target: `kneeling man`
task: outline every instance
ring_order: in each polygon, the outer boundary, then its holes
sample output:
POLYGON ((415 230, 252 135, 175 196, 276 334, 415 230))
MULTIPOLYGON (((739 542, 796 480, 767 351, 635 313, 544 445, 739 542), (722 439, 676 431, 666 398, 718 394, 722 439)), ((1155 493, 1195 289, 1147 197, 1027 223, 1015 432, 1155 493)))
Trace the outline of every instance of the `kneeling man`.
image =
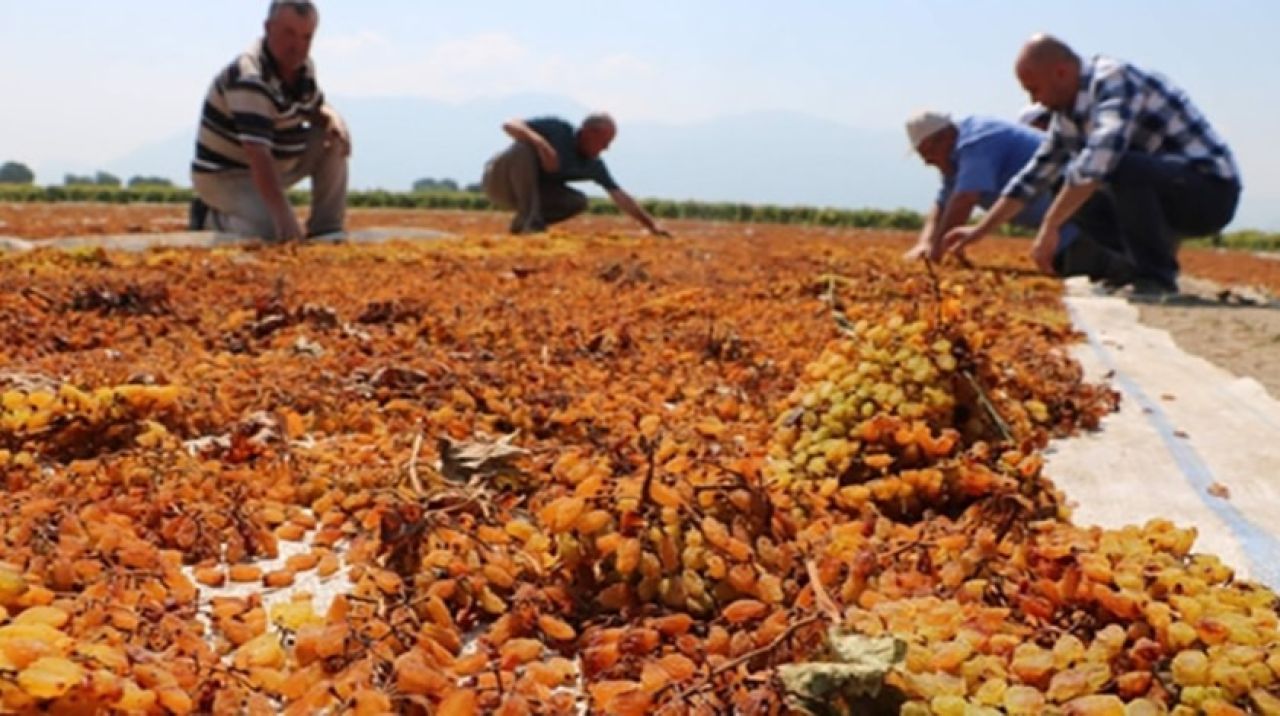
POLYGON ((344 121, 326 101, 318 86, 308 53, 320 18, 312 0, 272 0, 265 26, 265 36, 216 76, 205 99, 198 136, 192 179, 199 202, 192 212, 192 227, 259 237, 271 241, 285 241, 341 232, 344 228, 351 137, 344 121), (307 178, 311 180, 311 208, 305 234, 287 198, 287 188, 307 178))
POLYGON ((1048 138, 1024 168, 1003 190, 1003 195, 979 225, 952 229, 945 238, 947 250, 956 250, 974 242, 1023 210, 1036 195, 1062 181, 1054 203, 1042 220, 1031 256, 1046 273, 1063 238, 1063 227, 1092 213, 1098 196, 1106 196, 1118 227, 1108 246, 1125 254, 1134 267, 1130 282, 1136 294, 1176 294, 1179 269, 1177 253, 1181 237, 1214 235, 1233 220, 1241 192, 1240 174, 1231 151, 1183 90, 1162 76, 1108 56, 1081 57, 1061 40, 1040 34, 1025 44, 1014 68, 1019 81, 1033 100, 1053 111, 1048 138))
MULTIPOLYGON (((915 246, 905 255, 909 259, 924 257, 937 262, 945 252, 944 238, 948 232, 967 223, 976 207, 989 210, 999 197, 1002 190, 1032 157, 1045 139, 1044 132, 1025 124, 974 116, 953 119, 944 113, 925 111, 912 116, 907 123, 907 137, 924 162, 938 169, 942 176, 942 187, 915 246)), ((1124 281, 1133 272, 1129 262, 1119 253, 1108 249, 1094 237, 1114 234, 1117 229, 1104 207, 1099 207, 1091 221, 1067 222, 1061 229, 1062 238, 1053 257, 1054 272, 1061 276, 1085 275, 1095 280, 1124 281)), ((1011 223, 1026 229, 1037 229, 1051 206, 1052 196, 1043 191, 1011 218, 1011 223)))

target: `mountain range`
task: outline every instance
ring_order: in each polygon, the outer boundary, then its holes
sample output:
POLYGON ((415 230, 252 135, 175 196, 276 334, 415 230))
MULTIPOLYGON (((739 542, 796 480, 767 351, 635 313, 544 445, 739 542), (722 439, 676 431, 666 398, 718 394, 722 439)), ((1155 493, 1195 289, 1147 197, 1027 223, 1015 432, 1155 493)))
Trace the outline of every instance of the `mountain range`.
MULTIPOLYGON (((936 175, 907 152, 906 139, 897 132, 861 129, 796 112, 757 112, 680 125, 619 120, 619 137, 604 157, 619 184, 636 196, 672 199, 880 208, 923 207, 935 191, 936 175)), ((420 178, 451 178, 463 185, 479 181, 485 161, 508 142, 500 124, 511 117, 560 116, 575 123, 589 111, 571 100, 553 96, 519 95, 455 104, 423 98, 333 98, 333 102, 351 126, 354 142, 352 188, 406 191, 420 178)), ((146 145, 101 167, 117 176, 152 175, 168 177, 185 186, 194 140, 194 126, 146 145)), ((62 176, 56 168, 40 167, 42 177, 62 176)), ((99 167, 77 167, 64 171, 91 172, 99 167)))
MULTIPOLYGON (((619 137, 604 157, 617 181, 632 194, 643 197, 862 208, 925 210, 937 189, 938 175, 908 151, 904 132, 856 127, 797 112, 760 111, 682 124, 619 120, 619 137)), ((406 191, 420 178, 452 179, 463 185, 479 181, 485 160, 508 142, 499 125, 508 118, 556 115, 576 122, 588 109, 562 96, 527 94, 455 103, 417 97, 333 97, 333 103, 351 124, 355 144, 351 170, 352 188, 406 191)), ((42 181, 49 183, 66 172, 87 173, 102 168, 123 178, 139 175, 164 176, 186 186, 195 133, 191 126, 98 167, 36 167, 42 181)), ((1236 226, 1280 229, 1279 201, 1246 195, 1236 226)))

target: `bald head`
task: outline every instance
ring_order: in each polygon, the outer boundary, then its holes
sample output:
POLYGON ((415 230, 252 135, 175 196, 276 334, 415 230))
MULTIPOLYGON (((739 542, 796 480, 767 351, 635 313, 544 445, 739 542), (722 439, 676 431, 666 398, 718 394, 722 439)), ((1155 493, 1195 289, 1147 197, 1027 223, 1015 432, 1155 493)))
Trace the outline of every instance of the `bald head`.
POLYGON ((597 112, 589 115, 584 119, 577 135, 577 141, 579 152, 587 157, 593 158, 597 157, 607 149, 616 136, 617 132, 616 124, 612 116, 605 112, 597 112))
POLYGON ((608 130, 616 132, 616 125, 614 120, 610 114, 606 112, 595 112, 587 116, 582 123, 583 129, 604 130, 608 130))
POLYGON ((1046 34, 1038 34, 1031 37, 1023 47, 1019 55, 1018 62, 1019 66, 1025 65, 1039 67, 1051 64, 1065 62, 1078 62, 1078 57, 1068 45, 1054 36, 1046 34))
POLYGON ((1015 69, 1018 79, 1033 101, 1051 110, 1060 112, 1069 111, 1073 105, 1079 88, 1080 58, 1067 44, 1052 35, 1038 34, 1027 40, 1018 56, 1015 69))

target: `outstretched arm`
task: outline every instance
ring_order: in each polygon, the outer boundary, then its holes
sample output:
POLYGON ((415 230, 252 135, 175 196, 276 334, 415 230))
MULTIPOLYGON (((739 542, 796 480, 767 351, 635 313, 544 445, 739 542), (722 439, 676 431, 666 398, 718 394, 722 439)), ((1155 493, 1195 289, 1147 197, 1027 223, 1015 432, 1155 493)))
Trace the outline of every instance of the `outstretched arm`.
POLYGON ((272 218, 276 233, 276 239, 284 241, 294 240, 303 238, 303 232, 295 214, 288 202, 283 183, 277 169, 269 146, 255 142, 244 142, 243 146, 247 156, 252 182, 259 195, 263 200, 272 218))
POLYGON ((943 239, 951 230, 967 223, 980 198, 977 192, 960 192, 951 194, 943 207, 935 205, 928 218, 916 246, 908 253, 907 259, 926 258, 935 262, 944 256, 945 250, 943 239))
POLYGON ((543 170, 550 174, 559 170, 559 160, 555 151, 547 140, 531 128, 523 119, 511 119, 503 124, 503 129, 513 140, 532 146, 537 153, 543 170))
POLYGON ((938 205, 934 204, 927 215, 915 245, 903 255, 905 260, 915 260, 928 257, 932 260, 933 254, 932 248, 938 240, 940 234, 939 230, 941 209, 938 205))
POLYGON ((958 252, 981 239, 1019 214, 1025 206, 1025 202, 1008 196, 1004 196, 998 200, 978 224, 971 226, 960 226, 952 229, 946 233, 944 251, 948 253, 958 252))
POLYGON ((1047 274, 1054 274, 1053 259, 1061 239, 1061 229, 1095 193, 1100 185, 1094 182, 1079 184, 1065 183, 1043 220, 1031 250, 1031 257, 1041 271, 1047 274))
POLYGON ((610 198, 622 211, 646 228, 650 233, 660 236, 670 237, 671 233, 660 226, 655 221, 627 192, 619 188, 608 191, 610 198))

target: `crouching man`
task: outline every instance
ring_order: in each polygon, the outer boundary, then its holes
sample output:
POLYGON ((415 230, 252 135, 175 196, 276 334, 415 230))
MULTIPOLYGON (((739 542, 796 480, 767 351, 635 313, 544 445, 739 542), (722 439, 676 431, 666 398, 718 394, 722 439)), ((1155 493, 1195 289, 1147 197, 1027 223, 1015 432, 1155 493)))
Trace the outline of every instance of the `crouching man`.
POLYGON ((205 98, 191 177, 198 198, 192 212, 192 228, 215 230, 280 242, 344 231, 350 148, 350 134, 342 117, 328 104, 318 86, 309 52, 320 19, 312 0, 274 0, 270 5, 264 37, 217 75, 205 98), (311 179, 312 202, 305 232, 287 199, 287 189, 305 179, 311 179))
POLYGON ((610 145, 618 133, 614 121, 607 113, 589 115, 578 129, 563 120, 551 117, 526 120, 509 120, 502 127, 514 143, 485 165, 483 184, 487 196, 498 208, 516 211, 509 230, 514 234, 544 232, 549 225, 567 220, 585 211, 589 204, 585 194, 568 186, 569 182, 592 181, 605 190, 618 208, 655 235, 669 236, 641 206, 614 181, 600 156, 610 145))

